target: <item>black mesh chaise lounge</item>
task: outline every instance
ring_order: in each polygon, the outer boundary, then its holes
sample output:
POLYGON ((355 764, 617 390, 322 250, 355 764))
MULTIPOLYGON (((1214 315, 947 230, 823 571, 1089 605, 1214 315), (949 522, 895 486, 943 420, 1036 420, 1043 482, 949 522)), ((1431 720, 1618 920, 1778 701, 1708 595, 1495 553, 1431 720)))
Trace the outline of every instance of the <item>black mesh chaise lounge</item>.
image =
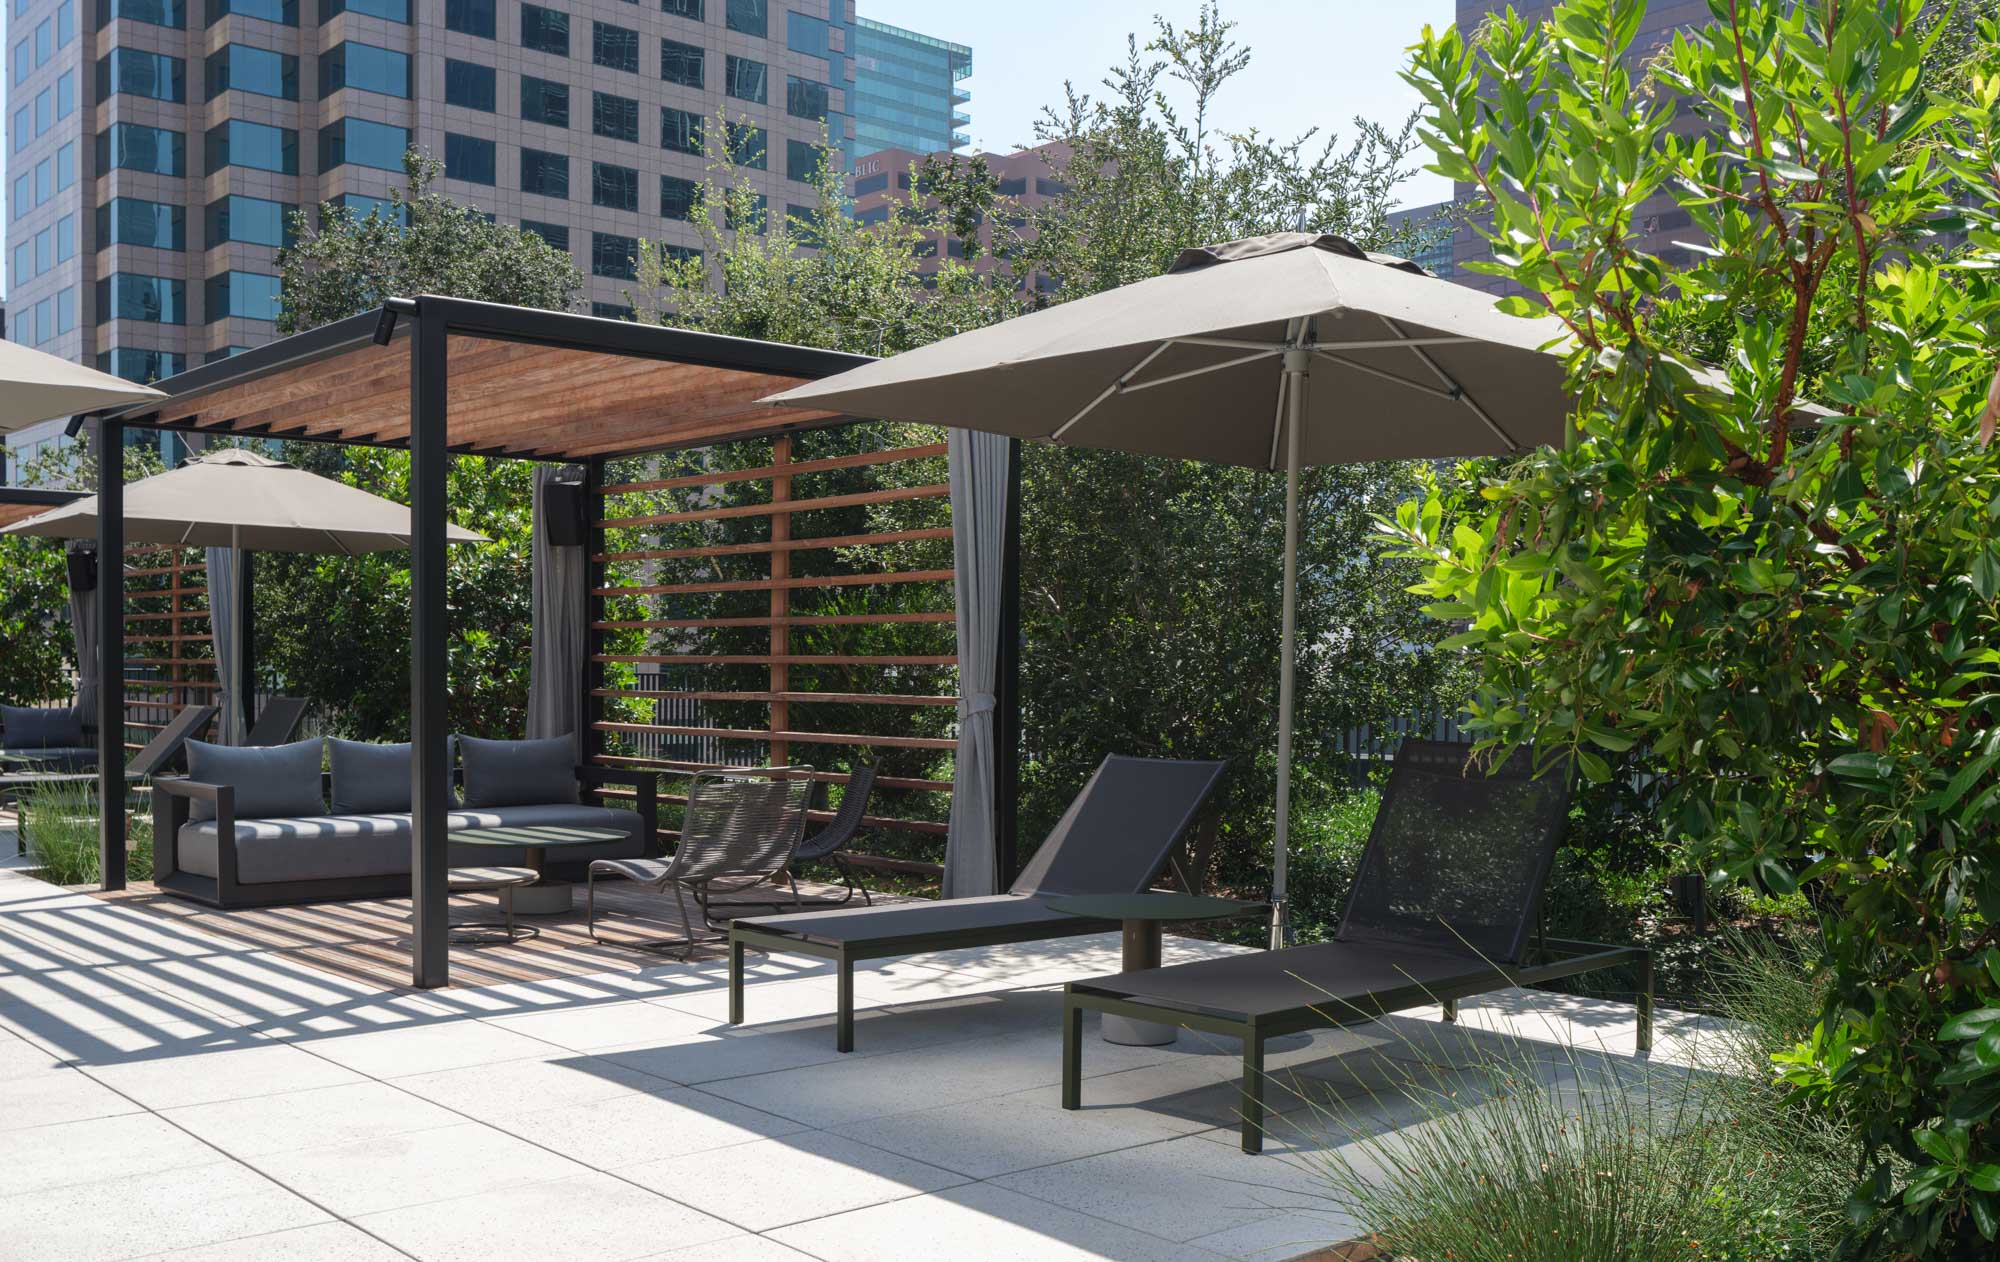
POLYGON ((730 1024, 742 1024, 744 955, 747 946, 810 955, 834 961, 837 972, 836 1046, 841 1053, 853 1050, 852 965, 857 961, 944 950, 1078 936, 1117 929, 1116 923, 1082 918, 1055 911, 1045 900, 1063 895, 1133 893, 1147 888, 1196 818, 1227 766, 1224 762, 1150 759, 1113 755, 1105 759, 1006 894, 735 920, 730 929, 730 1024))
POLYGON ((307 699, 279 696, 275 696, 267 699, 253 726, 243 741, 246 746, 269 747, 292 743, 296 738, 308 707, 307 699))
POLYGON ((1651 1051, 1652 961, 1646 949, 1542 938, 1535 929, 1540 898, 1564 823, 1568 799, 1567 767, 1534 778, 1529 754, 1520 753, 1491 775, 1465 769, 1467 746, 1406 740, 1392 769, 1334 941, 1276 951, 1260 951, 1075 982, 1065 988, 1062 1107, 1080 1109, 1083 1013, 1091 1010, 1242 1039, 1242 1147, 1246 1153, 1262 1151, 1265 1040, 1306 1030, 1361 1023, 1401 1010, 1442 1002, 1449 1021, 1463 997, 1629 964, 1640 968, 1638 1051, 1651 1051))
POLYGON ((873 766, 857 763, 850 774, 837 810, 825 827, 801 842, 794 856, 793 866, 812 861, 823 861, 831 864, 844 880, 845 892, 840 898, 802 902, 806 908, 845 906, 858 891, 867 906, 872 904, 872 897, 856 876, 852 865, 841 854, 852 842, 863 824, 876 777, 873 766))

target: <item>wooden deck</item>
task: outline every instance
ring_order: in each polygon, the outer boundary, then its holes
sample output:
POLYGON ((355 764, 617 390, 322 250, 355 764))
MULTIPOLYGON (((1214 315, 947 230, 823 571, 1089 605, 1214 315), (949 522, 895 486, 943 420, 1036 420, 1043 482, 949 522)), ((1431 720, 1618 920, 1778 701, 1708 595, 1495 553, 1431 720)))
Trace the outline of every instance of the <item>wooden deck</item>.
MULTIPOLYGON (((126 890, 94 896, 219 937, 240 947, 276 953, 322 971, 389 990, 408 989, 411 969, 411 906, 405 898, 231 910, 209 908, 161 893, 149 883, 136 883, 126 890)), ((553 916, 518 916, 517 924, 537 930, 534 936, 512 944, 452 945, 450 956, 451 987, 472 987, 639 970, 679 960, 681 926, 673 898, 619 882, 598 886, 599 928, 606 941, 595 942, 585 930, 582 886, 576 887, 571 912, 553 916), (650 950, 633 944, 648 939, 675 939, 666 950, 650 950)), ((452 922, 499 920, 495 894, 475 893, 451 898, 452 922)), ((799 891, 808 900, 838 895, 841 888, 801 881, 799 891)), ((715 942, 695 948, 695 959, 724 958, 726 946, 715 942)), ((771 914, 771 904, 740 903, 744 914, 771 914)), ((727 915, 729 904, 717 901, 717 918, 727 915)), ((878 895, 877 902, 907 900, 878 895)))

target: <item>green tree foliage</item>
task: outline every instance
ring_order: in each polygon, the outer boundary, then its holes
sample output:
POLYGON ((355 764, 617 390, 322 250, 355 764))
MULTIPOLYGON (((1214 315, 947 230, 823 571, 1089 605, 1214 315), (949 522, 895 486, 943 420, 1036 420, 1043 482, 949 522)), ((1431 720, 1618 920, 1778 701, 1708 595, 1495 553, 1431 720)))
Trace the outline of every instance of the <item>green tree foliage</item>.
POLYGON ((2000 1227, 2000 954, 1992 927, 2000 918, 2000 689, 2000 457, 1991 444, 2000 400, 1990 348, 2000 311, 1995 167, 2000 71, 1994 24, 1983 23, 1962 74, 1925 75, 1931 32, 1917 0, 1712 0, 1713 19, 1635 75, 1624 58, 1644 15, 1639 0, 1570 0, 1541 25, 1503 16, 1478 33, 1425 33, 1409 78, 1427 98, 1426 136, 1444 176, 1481 186, 1493 207, 1494 270, 1526 291, 1503 305, 1566 325, 1575 432, 1566 450, 1537 452, 1483 486, 1484 512, 1452 525, 1434 503, 1400 510, 1393 532, 1433 568, 1423 586, 1439 617, 1465 621, 1484 674, 1473 708, 1484 745, 1573 753, 1586 776, 1605 780, 1610 758, 1638 749, 1670 778, 1664 816, 1707 870, 1779 895, 1804 887, 1826 911, 1827 1000, 1810 1037, 1778 1058, 1799 1096, 1855 1122, 1870 1153, 1852 1202, 1858 1257, 1986 1258, 2000 1227), (1729 316, 1728 392, 1692 376, 1677 347, 1686 324, 1649 318, 1664 294, 1729 316), (1632 227, 1640 203, 1666 191, 1692 216, 1704 257, 1678 272, 1635 248, 1632 227), (1965 225, 1971 244, 1958 258, 1925 248, 1937 232, 1965 225), (1673 125, 1676 105, 1702 119, 1699 130, 1673 125), (1813 396, 1832 414, 1800 413, 1813 396))
MULTIPOLYGON (((297 218, 298 245, 281 253, 283 332, 296 332, 374 309, 387 297, 430 293, 552 309, 573 307, 583 283, 568 255, 520 229, 496 224, 430 190, 440 166, 414 150, 404 158, 409 187, 391 193, 391 211, 360 217, 345 209, 322 205, 318 229, 297 218)), ((408 554, 400 551, 358 557, 264 554, 257 558, 258 663, 267 681, 314 699, 329 728, 361 737, 400 739, 408 732, 408 554)), ((490 542, 452 546, 448 571, 450 723, 457 730, 497 736, 520 733, 525 721, 532 614, 529 585, 532 463, 460 455, 448 475, 451 520, 487 536, 490 542)), ((290 442, 279 453, 293 464, 407 504, 410 461, 403 451, 290 442)))
MULTIPOLYGON (((1163 272, 1183 246, 1301 226, 1345 234, 1375 249, 1419 243, 1385 230, 1393 187, 1408 171, 1412 135, 1357 121, 1357 138, 1217 136, 1209 119, 1215 97, 1250 61, 1213 4, 1186 30, 1161 18, 1146 45, 1133 40, 1101 103, 1072 92, 1063 111, 1051 111, 1043 139, 1059 141, 1050 175, 1067 190, 1032 212, 998 193, 995 177, 979 160, 932 160, 913 170, 912 193, 881 225, 855 221, 834 178, 823 176, 811 221, 770 222, 768 233, 740 230, 758 214, 754 197, 717 155, 695 222, 704 244, 700 260, 643 245, 636 303, 644 319, 872 354, 893 353, 1012 315, 1031 301, 1063 301, 1163 272), (942 257, 929 277, 915 247, 928 229, 964 244, 965 260, 942 257), (1036 293, 1034 275, 1060 279, 1053 293, 1036 293)), ((1252 891, 1267 880, 1274 768, 1283 488, 1278 478, 1199 464, 1032 444, 1023 449, 1023 696, 1028 750, 1021 831, 1026 844, 1042 835, 1106 752, 1231 758, 1212 878, 1252 891)), ((1305 562, 1301 585, 1300 765, 1308 802, 1345 789, 1332 738, 1351 725, 1433 708, 1455 694, 1446 661, 1427 647, 1442 634, 1403 592, 1419 571, 1371 549, 1367 522, 1418 487, 1412 467, 1394 464, 1310 471, 1305 480, 1305 562)), ((868 512, 871 529, 903 529, 948 520, 937 500, 868 512)), ((927 674, 898 682, 898 691, 956 691, 927 674)), ((874 475, 875 486, 935 473, 900 466, 874 475)), ((703 536, 716 542, 764 527, 735 521, 703 536)), ((874 568, 881 558, 834 557, 829 564, 874 568)), ((872 629, 876 643, 929 643, 872 629)))

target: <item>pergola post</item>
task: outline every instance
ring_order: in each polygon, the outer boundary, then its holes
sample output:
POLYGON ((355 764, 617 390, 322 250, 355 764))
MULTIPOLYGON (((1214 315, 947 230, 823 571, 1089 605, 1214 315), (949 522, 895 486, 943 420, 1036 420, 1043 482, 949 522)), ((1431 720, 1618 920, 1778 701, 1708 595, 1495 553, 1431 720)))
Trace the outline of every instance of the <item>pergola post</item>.
POLYGON ((429 302, 419 301, 412 324, 410 425, 411 481, 411 648, 412 830, 413 986, 434 989, 448 984, 447 821, 450 791, 446 626, 447 370, 447 329, 443 315, 429 302))
POLYGON ((604 698, 600 694, 605 685, 604 663, 597 659, 603 651, 603 633, 597 629, 604 599, 594 594, 606 585, 606 565, 600 558, 606 550, 605 529, 597 523, 605 516, 601 494, 604 483, 604 459, 595 456, 584 463, 585 475, 581 496, 585 526, 584 642, 582 690, 584 731, 578 733, 580 757, 585 764, 593 764, 604 749, 604 734, 597 726, 605 714, 604 698))
POLYGON ((99 687, 97 704, 101 890, 123 890, 126 885, 127 835, 124 733, 124 629, 124 425, 104 419, 97 426, 98 579, 99 687))

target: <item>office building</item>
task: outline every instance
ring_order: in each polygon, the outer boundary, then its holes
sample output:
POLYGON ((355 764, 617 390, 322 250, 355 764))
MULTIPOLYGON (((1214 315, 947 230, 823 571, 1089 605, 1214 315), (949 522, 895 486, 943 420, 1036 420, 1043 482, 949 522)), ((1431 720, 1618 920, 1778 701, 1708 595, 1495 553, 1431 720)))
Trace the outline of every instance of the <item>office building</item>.
POLYGON ((853 168, 862 158, 891 149, 921 154, 956 150, 971 143, 963 129, 971 121, 964 109, 971 95, 959 85, 972 74, 972 50, 966 46, 860 17, 855 20, 852 54, 854 80, 852 109, 854 120, 849 167, 853 168))
POLYGON ((290 212, 331 202, 365 214, 402 183, 402 153, 414 144, 444 163, 439 192, 504 222, 521 224, 572 254, 587 279, 590 310, 622 312, 639 238, 693 248, 692 195, 707 174, 706 135, 722 115, 728 144, 773 213, 809 205, 824 133, 840 151, 847 145, 854 0, 550 0, 10 0, 7 157, 10 335, 19 342, 137 380, 158 379, 274 338, 279 295, 276 253, 291 238, 290 212))
MULTIPOLYGON (((981 273, 992 271, 996 261, 990 256, 995 226, 1024 230, 1028 213, 1064 190, 1056 175, 1069 155, 1066 147, 1057 142, 1008 154, 980 153, 997 180, 997 193, 1010 204, 1005 225, 983 222, 978 231, 984 250, 972 266, 981 273)), ((883 150, 858 160, 851 175, 855 217, 864 224, 887 222, 897 204, 909 204, 917 170, 927 154, 906 148, 883 150)), ((919 274, 935 273, 942 258, 965 258, 965 247, 959 239, 928 230, 919 246, 919 274)), ((1049 289, 1047 278, 1035 277, 1038 288, 1049 289)), ((971 155, 957 155, 957 160, 968 160, 971 155)))
POLYGON ((1455 245, 1452 231, 1446 227, 1442 218, 1455 203, 1431 203, 1397 210, 1387 214, 1387 225, 1391 231, 1410 228, 1423 234, 1421 246, 1413 249, 1398 247, 1395 249, 1439 277, 1454 277, 1457 271, 1455 263, 1455 245))

